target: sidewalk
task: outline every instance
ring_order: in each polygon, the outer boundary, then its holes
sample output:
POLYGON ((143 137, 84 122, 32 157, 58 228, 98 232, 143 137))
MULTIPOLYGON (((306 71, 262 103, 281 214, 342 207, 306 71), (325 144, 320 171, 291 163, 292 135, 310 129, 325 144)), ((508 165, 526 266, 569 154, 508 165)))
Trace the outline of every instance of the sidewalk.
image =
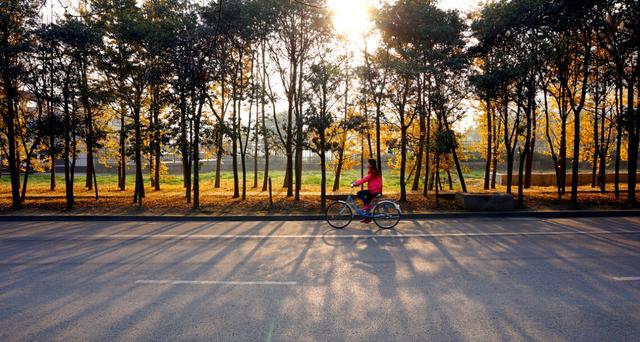
MULTIPOLYGON (((22 213, 4 213, 0 215, 0 221, 7 222, 44 221, 135 221, 154 222, 158 221, 171 222, 213 222, 272 221, 317 221, 324 220, 324 215, 316 214, 284 215, 279 214, 271 215, 208 215, 201 213, 182 215, 147 213, 141 212, 140 214, 114 215, 70 214, 59 213, 55 214, 43 213, 26 214, 22 213)), ((547 210, 543 211, 525 210, 504 212, 482 212, 460 211, 413 213, 403 214, 402 219, 407 220, 450 219, 489 218, 571 218, 609 217, 640 217, 640 210, 547 210)))

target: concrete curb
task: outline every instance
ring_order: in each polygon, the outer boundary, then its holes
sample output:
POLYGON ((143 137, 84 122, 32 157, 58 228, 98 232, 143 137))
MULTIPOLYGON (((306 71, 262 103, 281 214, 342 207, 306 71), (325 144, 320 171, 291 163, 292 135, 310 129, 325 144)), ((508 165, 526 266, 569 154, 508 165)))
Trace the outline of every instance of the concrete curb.
MULTIPOLYGON (((255 221, 317 221, 324 220, 324 215, 284 215, 262 216, 255 215, 237 216, 176 216, 126 215, 117 216, 109 215, 36 215, 32 216, 22 215, 0 215, 0 222, 39 222, 52 221, 73 222, 96 221, 108 222, 115 221, 169 222, 232 222, 255 221)), ((402 220, 435 219, 457 219, 480 218, 581 218, 608 217, 640 217, 640 210, 569 210, 565 211, 520 211, 498 212, 442 212, 411 214, 404 214, 402 220)))

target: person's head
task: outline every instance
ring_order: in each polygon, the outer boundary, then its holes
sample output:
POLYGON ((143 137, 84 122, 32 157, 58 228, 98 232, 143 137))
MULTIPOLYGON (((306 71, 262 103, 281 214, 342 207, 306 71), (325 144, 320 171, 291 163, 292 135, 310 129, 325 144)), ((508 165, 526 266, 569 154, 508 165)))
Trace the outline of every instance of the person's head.
POLYGON ((368 159, 368 164, 369 172, 375 175, 379 175, 379 170, 378 168, 376 159, 368 159))

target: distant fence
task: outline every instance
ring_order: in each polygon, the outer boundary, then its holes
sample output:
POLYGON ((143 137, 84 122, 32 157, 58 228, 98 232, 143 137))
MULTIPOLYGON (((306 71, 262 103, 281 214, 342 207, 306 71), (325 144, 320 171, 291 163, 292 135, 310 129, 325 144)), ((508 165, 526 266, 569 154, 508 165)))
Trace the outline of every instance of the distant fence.
MULTIPOLYGON (((557 184, 555 173, 532 173, 531 178, 531 186, 556 186, 557 184)), ((578 185, 588 185, 592 183, 592 173, 578 173, 578 185)), ((507 174, 498 173, 495 182, 501 185, 506 185, 508 179, 507 174)), ((615 173, 605 173, 605 182, 610 183, 614 182, 615 173)), ((619 182, 627 182, 628 178, 628 173, 619 173, 619 182)), ((572 174, 567 172, 566 179, 566 185, 569 186, 572 184, 572 174)), ((516 173, 512 177, 512 184, 518 184, 519 177, 516 173)), ((637 177, 640 179, 640 172, 637 177)))

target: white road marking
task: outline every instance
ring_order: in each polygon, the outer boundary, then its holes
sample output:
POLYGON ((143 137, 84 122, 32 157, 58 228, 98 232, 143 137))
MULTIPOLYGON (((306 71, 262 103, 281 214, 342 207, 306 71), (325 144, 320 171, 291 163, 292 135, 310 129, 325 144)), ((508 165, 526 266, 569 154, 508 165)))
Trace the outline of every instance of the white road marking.
POLYGON ((295 281, 222 281, 200 280, 136 280, 134 284, 143 284, 166 285, 296 285, 299 283, 295 281))
POLYGON ((396 238, 430 238, 453 237, 480 237, 503 236, 546 236, 579 235, 611 235, 640 234, 640 230, 598 231, 573 231, 566 231, 530 232, 474 233, 409 233, 405 234, 398 232, 386 235, 368 234, 297 234, 269 235, 241 234, 236 235, 232 234, 223 234, 219 235, 215 234, 111 234, 80 235, 70 236, 39 236, 17 235, 0 235, 0 240, 77 240, 124 239, 240 239, 304 239, 323 238, 346 239, 373 239, 396 238))
POLYGON ((612 277, 612 279, 619 281, 640 281, 640 276, 635 276, 631 277, 612 277))

